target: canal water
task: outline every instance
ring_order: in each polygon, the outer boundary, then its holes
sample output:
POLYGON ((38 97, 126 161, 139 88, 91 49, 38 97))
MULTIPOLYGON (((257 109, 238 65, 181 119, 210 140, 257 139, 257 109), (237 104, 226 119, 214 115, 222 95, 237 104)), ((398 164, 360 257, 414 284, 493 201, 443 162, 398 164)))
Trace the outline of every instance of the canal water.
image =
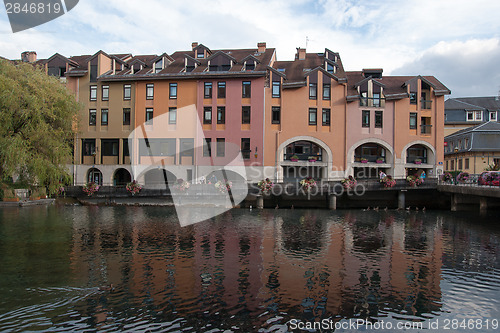
POLYGON ((0 332, 53 331, 244 332, 287 332, 307 328, 326 331, 350 332, 358 330, 375 331, 396 331, 400 328, 419 328, 443 331, 494 332, 500 318, 500 214, 495 212, 483 217, 473 213, 453 213, 442 211, 374 211, 350 210, 333 212, 325 210, 233 210, 207 221, 181 228, 173 208, 162 207, 44 207, 6 208, 0 210, 0 332))

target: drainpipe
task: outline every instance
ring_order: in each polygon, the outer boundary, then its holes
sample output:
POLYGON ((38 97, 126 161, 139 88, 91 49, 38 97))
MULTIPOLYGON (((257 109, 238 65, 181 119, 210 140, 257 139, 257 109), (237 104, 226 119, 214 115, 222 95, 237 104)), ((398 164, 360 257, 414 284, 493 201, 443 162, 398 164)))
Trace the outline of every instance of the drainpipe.
POLYGON ((393 167, 393 176, 395 180, 396 178, 396 148, 395 150, 396 144, 396 102, 394 99, 393 104, 393 163, 392 161, 393 167))
POLYGON ((279 135, 281 132, 281 130, 280 130, 276 132, 276 139, 275 156, 275 182, 278 182, 278 157, 279 139, 279 135))

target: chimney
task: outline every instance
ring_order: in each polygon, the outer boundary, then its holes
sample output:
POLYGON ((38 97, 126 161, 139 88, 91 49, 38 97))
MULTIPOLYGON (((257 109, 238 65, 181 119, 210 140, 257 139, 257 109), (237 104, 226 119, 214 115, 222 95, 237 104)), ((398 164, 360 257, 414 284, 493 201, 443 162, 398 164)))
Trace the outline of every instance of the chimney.
POLYGON ((193 42, 192 45, 192 50, 193 50, 199 45, 198 42, 193 42))
POLYGON ((306 58, 306 49, 304 48, 297 48, 297 56, 298 60, 305 60, 306 58))
POLYGON ((26 62, 33 63, 37 61, 37 53, 34 51, 26 51, 21 54, 21 58, 22 62, 26 62))
POLYGON ((266 42, 259 42, 257 45, 258 49, 258 53, 264 53, 266 50, 266 42))

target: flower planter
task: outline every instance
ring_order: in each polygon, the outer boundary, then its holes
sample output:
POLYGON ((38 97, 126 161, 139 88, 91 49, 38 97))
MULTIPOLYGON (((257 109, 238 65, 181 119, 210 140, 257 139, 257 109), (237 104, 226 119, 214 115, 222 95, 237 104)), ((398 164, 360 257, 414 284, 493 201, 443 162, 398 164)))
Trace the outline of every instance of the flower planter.
POLYGON ((422 162, 420 161, 415 161, 414 163, 418 165, 422 164, 422 162))
POLYGON ((312 162, 316 162, 316 160, 314 159, 310 159, 307 161, 312 162))
POLYGON ((299 159, 290 159, 290 161, 295 162, 299 161, 297 160, 299 159))
POLYGON ((376 163, 381 164, 385 162, 382 160, 376 160, 376 163))
POLYGON ((3 201, 6 202, 18 202, 20 201, 18 197, 14 198, 3 198, 3 201))
POLYGON ((368 161, 366 160, 362 160, 359 162, 364 163, 368 163, 368 161))

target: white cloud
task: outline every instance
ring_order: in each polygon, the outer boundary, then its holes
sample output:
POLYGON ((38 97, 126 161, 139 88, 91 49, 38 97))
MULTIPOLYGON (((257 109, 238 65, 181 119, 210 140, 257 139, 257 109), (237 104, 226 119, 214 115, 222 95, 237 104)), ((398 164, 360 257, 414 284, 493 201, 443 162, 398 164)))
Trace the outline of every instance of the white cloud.
POLYGON ((67 55, 91 54, 101 49, 113 53, 154 54, 189 49, 192 41, 198 41, 212 48, 240 48, 255 47, 257 42, 266 41, 269 47, 276 48, 279 61, 293 59, 296 47, 306 47, 306 35, 309 39, 308 52, 321 52, 325 47, 340 52, 346 70, 357 70, 370 67, 383 67, 386 74, 401 68, 411 71, 415 69, 405 64, 416 64, 415 59, 428 59, 423 55, 438 54, 438 48, 443 48, 444 56, 454 56, 444 48, 456 49, 453 43, 499 38, 500 24, 496 14, 500 12, 500 2, 487 0, 477 0, 473 2, 462 0, 390 0, 377 2, 365 0, 216 0, 208 3, 204 0, 193 0, 186 2, 167 0, 82 0, 71 12, 56 20, 32 30, 15 34, 8 33, 9 27, 5 16, 0 16, 0 29, 3 33, 0 40, 1 55, 16 59, 23 50, 36 50, 42 58, 57 52, 67 55))

